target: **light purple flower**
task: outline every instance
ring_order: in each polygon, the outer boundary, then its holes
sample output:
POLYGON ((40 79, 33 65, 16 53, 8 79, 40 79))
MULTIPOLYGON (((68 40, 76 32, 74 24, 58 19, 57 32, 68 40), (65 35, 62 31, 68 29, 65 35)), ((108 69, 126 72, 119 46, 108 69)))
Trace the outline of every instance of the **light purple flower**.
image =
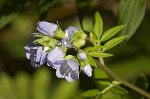
POLYGON ((79 66, 77 62, 71 59, 67 60, 61 61, 56 61, 54 64, 60 65, 56 68, 56 76, 59 78, 67 78, 65 79, 69 82, 71 82, 75 80, 79 79, 79 66))
POLYGON ((30 44, 24 47, 26 52, 26 57, 31 60, 31 65, 34 67, 39 67, 45 63, 46 61, 47 52, 44 51, 44 47, 43 46, 39 46, 32 44, 30 44))
POLYGON ((63 46, 69 48, 71 48, 70 40, 69 37, 66 37, 62 39, 57 45, 59 46, 63 46))
POLYGON ((87 56, 85 52, 79 52, 78 55, 80 60, 86 60, 87 58, 87 56))
POLYGON ((56 24, 47 22, 46 21, 42 21, 37 23, 37 28, 36 29, 43 34, 47 35, 51 37, 53 37, 55 35, 55 31, 59 28, 58 27, 56 24))
POLYGON ((75 32, 75 31, 79 31, 80 29, 76 27, 72 26, 70 26, 65 30, 65 34, 67 34, 67 38, 68 36, 70 40, 73 36, 75 32))
POLYGON ((90 77, 92 76, 92 70, 93 72, 91 65, 89 64, 85 64, 87 65, 82 68, 82 69, 85 74, 90 77))
MULTIPOLYGON (((93 72, 91 65, 87 63, 84 67, 81 68, 86 75, 90 77, 92 76, 92 70, 93 72)), ((78 54, 78 58, 83 61, 85 60, 86 62, 87 56, 85 52, 79 52, 78 54)))
POLYGON ((65 47, 71 48, 71 44, 70 41, 75 32, 75 31, 79 31, 79 28, 71 26, 69 26, 65 31, 65 37, 56 45, 61 46, 61 45, 65 47))
POLYGON ((55 48, 51 50, 48 54, 47 59, 47 65, 53 67, 55 69, 56 69, 58 65, 53 63, 57 62, 56 61, 64 60, 65 53, 63 51, 61 47, 55 47, 55 48))

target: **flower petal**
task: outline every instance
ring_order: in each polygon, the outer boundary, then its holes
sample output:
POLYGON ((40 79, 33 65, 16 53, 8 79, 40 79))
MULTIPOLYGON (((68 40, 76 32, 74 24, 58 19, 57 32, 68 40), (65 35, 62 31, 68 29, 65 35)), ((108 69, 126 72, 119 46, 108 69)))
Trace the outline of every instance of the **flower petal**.
POLYGON ((58 61, 54 63, 59 65, 58 67, 57 65, 56 72, 56 76, 59 78, 67 78, 65 79, 69 82, 71 82, 75 80, 79 79, 79 72, 78 67, 79 67, 77 63, 73 60, 69 59, 71 60, 58 61), (75 65, 75 67, 73 66, 73 70, 71 66, 72 65, 75 65), (68 63, 69 61, 69 65, 68 63))
POLYGON ((72 71, 71 75, 70 75, 72 79, 76 80, 79 79, 79 71, 72 71))
POLYGON ((90 65, 91 64, 87 64, 83 69, 84 73, 88 76, 91 77, 92 75, 92 69, 90 65))
POLYGON ((56 45, 61 46, 62 46, 66 47, 71 48, 70 40, 69 37, 66 37, 64 38, 56 45))
POLYGON ((58 66, 56 70, 56 76, 59 78, 63 78, 65 77, 61 74, 60 70, 60 66, 58 66))
POLYGON ((33 44, 30 44, 24 47, 24 48, 26 52, 26 56, 29 60, 30 58, 30 56, 33 51, 33 50, 37 50, 38 47, 33 44))
POLYGON ((47 22, 46 21, 42 21, 37 23, 37 28, 36 29, 40 32, 46 35, 50 35, 48 36, 53 37, 55 33, 53 32, 57 30, 58 26, 56 24, 47 22))
POLYGON ((69 76, 67 76, 65 77, 68 82, 71 82, 75 80, 73 79, 69 76))
POLYGON ((88 58, 87 57, 86 53, 82 52, 79 52, 78 55, 80 60, 84 60, 88 58))
POLYGON ((34 67, 39 67, 45 63, 46 61, 47 52, 44 52, 43 49, 45 49, 41 46, 39 46, 37 50, 34 50, 32 51, 30 59, 31 59, 31 65, 34 67))
POLYGON ((48 66, 51 66, 56 69, 57 65, 58 66, 60 65, 54 64, 55 62, 60 60, 64 60, 64 57, 65 55, 63 51, 60 47, 55 47, 54 49, 49 52, 47 58, 47 62, 48 66))
POLYGON ((71 39, 74 34, 74 31, 79 31, 79 28, 73 26, 69 26, 65 31, 65 33, 68 33, 68 37, 71 39))
POLYGON ((67 62, 68 66, 69 65, 72 70, 78 70, 79 68, 79 66, 77 62, 71 59, 67 60, 67 62))
POLYGON ((71 71, 71 73, 67 76, 65 76, 66 80, 69 82, 71 82, 75 80, 79 79, 79 72, 77 71, 71 71))

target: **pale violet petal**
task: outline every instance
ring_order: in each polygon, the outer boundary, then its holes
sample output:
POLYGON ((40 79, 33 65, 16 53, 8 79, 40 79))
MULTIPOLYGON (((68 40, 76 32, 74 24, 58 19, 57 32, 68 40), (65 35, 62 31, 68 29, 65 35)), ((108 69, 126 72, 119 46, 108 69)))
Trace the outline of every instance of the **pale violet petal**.
POLYGON ((78 55, 80 60, 84 60, 87 59, 87 56, 85 52, 79 52, 78 55))
POLYGON ((39 62, 40 64, 41 65, 45 63, 46 61, 47 52, 44 52, 44 47, 42 47, 40 46, 37 50, 36 62, 39 62))
POLYGON ((27 59, 31 59, 30 58, 31 53, 27 52, 26 51, 26 55, 27 59))
POLYGON ((27 59, 30 59, 30 56, 33 51, 33 50, 37 50, 38 46, 37 46, 33 44, 28 44, 28 45, 24 47, 26 54, 27 59))
POLYGON ((36 62, 36 55, 37 57, 36 52, 38 51, 34 50, 33 50, 30 56, 31 61, 31 65, 34 67, 40 67, 40 64, 36 62))
POLYGON ((41 21, 37 23, 37 28, 36 29, 40 32, 46 35, 50 35, 48 36, 53 37, 55 33, 55 32, 58 28, 58 26, 56 24, 47 22, 45 21, 41 21))
MULTIPOLYGON (((61 61, 61 62, 59 62, 60 64, 58 64, 59 66, 56 68, 56 75, 57 75, 57 77, 59 77, 59 78, 64 78, 65 76, 68 76, 71 71, 71 69, 67 63, 66 61, 63 62, 61 61)), ((57 63, 58 63, 58 62, 57 63)))
POLYGON ((46 62, 46 58, 47 54, 46 52, 43 52, 43 47, 41 46, 39 46, 37 50, 32 50, 32 52, 30 56, 31 61, 31 65, 34 67, 39 67, 45 63, 46 62))
POLYGON ((77 62, 71 59, 70 59, 66 61, 68 62, 67 63, 71 68, 73 70, 78 70, 79 68, 79 66, 77 62))
POLYGON ((84 68, 83 66, 83 70, 86 75, 90 77, 92 76, 92 71, 93 71, 91 66, 89 65, 91 64, 87 64, 84 68))
POLYGON ((78 70, 76 71, 72 71, 71 75, 70 75, 72 79, 76 80, 79 79, 79 71, 78 70))
POLYGON ((56 76, 59 78, 64 78, 64 77, 60 72, 60 66, 58 66, 56 70, 56 76))
POLYGON ((56 65, 60 65, 66 63, 66 61, 64 60, 57 60, 59 61, 55 61, 54 64, 56 65))
POLYGON ((73 79, 69 76, 67 76, 65 77, 68 82, 71 82, 75 80, 73 79))
POLYGON ((64 60, 64 57, 65 55, 63 51, 60 47, 56 47, 49 52, 47 57, 48 65, 48 66, 52 65, 49 63, 51 63, 54 65, 51 67, 55 68, 59 65, 54 64, 55 62, 60 60, 64 60))
POLYGON ((79 79, 79 72, 77 71, 73 71, 67 76, 65 76, 66 80, 69 82, 71 82, 75 80, 79 79))
POLYGON ((68 37, 71 38, 72 38, 73 34, 74 36, 74 31, 79 31, 79 28, 73 26, 69 26, 65 31, 65 33, 68 33, 68 37))

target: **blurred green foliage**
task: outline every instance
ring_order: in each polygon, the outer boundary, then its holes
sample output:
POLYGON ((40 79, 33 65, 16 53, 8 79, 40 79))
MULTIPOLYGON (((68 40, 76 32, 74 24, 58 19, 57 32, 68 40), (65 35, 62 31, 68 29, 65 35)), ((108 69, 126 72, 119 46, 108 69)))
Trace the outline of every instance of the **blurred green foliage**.
POLYGON ((121 31, 120 35, 126 34, 128 35, 128 39, 131 38, 132 34, 133 35, 140 24, 143 18, 145 13, 146 1, 147 0, 131 0, 133 1, 129 0, 121 0, 119 6, 119 24, 124 24, 127 26, 121 31))
POLYGON ((14 77, 11 77, 7 74, 3 72, 1 72, 0 77, 0 99, 75 99, 75 95, 76 97, 78 93, 78 85, 79 85, 78 81, 77 81, 70 83, 69 83, 64 80, 62 80, 56 83, 54 83, 50 72, 48 68, 41 68, 37 70, 36 71, 32 76, 31 76, 25 72, 21 71, 17 73, 14 77), (55 84, 55 88, 54 86, 55 84))
MULTIPOLYGON (((104 88, 98 84, 91 78, 87 78, 82 74, 80 81, 76 81, 72 83, 69 83, 64 80, 58 80, 55 76, 54 72, 45 67, 37 69, 31 67, 30 62, 26 59, 25 54, 23 47, 27 44, 29 37, 32 32, 36 32, 35 28, 36 24, 39 20, 46 20, 54 22, 58 21, 63 29, 70 25, 74 25, 78 27, 81 27, 86 31, 92 30, 93 22, 93 16, 96 11, 100 11, 104 25, 104 31, 108 28, 118 24, 125 24, 126 26, 125 30, 120 33, 124 34, 128 34, 130 39, 126 43, 116 47, 107 52, 113 53, 113 57, 106 59, 106 64, 115 72, 119 75, 128 80, 129 80, 138 86, 150 92, 150 86, 149 88, 150 80, 150 38, 149 40, 150 34, 150 12, 149 1, 143 0, 124 0, 82 0, 77 0, 76 6, 78 7, 73 10, 78 9, 78 16, 76 13, 77 11, 72 11, 69 6, 67 2, 72 2, 75 6, 75 1, 67 0, 0 0, 0 65, 0 99, 84 99, 84 97, 79 96, 81 92, 91 89, 99 88, 101 90, 104 88), (66 12, 61 12, 64 7, 68 8, 66 12), (54 16, 60 16, 60 19, 55 18, 54 16), (119 10, 119 16, 115 13, 119 10), (117 6, 119 6, 119 9, 114 10, 117 6), (83 27, 82 26, 78 23, 83 23, 83 27), (51 21, 51 15, 54 18, 51 21), (81 21, 77 20, 79 15, 80 20, 81 21), (140 75, 143 73, 144 77, 140 75), (55 10, 55 8, 59 8, 55 10), (74 12, 73 14, 70 12, 74 12), (61 15, 58 14, 61 13, 61 15)), ((137 93, 129 89, 129 94, 123 96, 114 95, 110 90, 106 93, 105 97, 101 96, 105 99, 136 99, 143 99, 142 96, 137 97, 137 93)), ((99 74, 101 78, 106 78, 106 82, 109 80, 107 76, 99 74)), ((97 82, 103 84, 102 80, 97 82)), ((105 73, 99 72, 103 74, 105 73)))

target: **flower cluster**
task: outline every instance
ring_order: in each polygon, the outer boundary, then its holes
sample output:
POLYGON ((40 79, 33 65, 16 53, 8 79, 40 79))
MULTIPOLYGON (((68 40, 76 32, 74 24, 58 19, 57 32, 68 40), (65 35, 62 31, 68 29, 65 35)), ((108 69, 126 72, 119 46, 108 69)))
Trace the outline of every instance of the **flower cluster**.
POLYGON ((47 63, 48 66, 54 68, 52 69, 56 69, 56 76, 59 78, 67 78, 65 79, 69 82, 79 79, 80 68, 87 76, 91 77, 92 75, 92 68, 90 63, 88 63, 87 59, 88 57, 86 53, 82 50, 80 49, 85 43, 86 34, 82 32, 79 28, 71 26, 70 26, 64 31, 62 31, 58 25, 53 23, 51 23, 44 21, 42 21, 37 23, 37 28, 38 33, 32 33, 31 37, 28 44, 24 47, 26 52, 26 57, 31 60, 31 65, 34 67, 39 67, 45 63, 47 63), (74 49, 74 51, 77 51, 77 55, 76 56, 68 54, 67 56, 67 53, 68 49, 74 49), (78 48, 79 50, 75 49, 78 48))

